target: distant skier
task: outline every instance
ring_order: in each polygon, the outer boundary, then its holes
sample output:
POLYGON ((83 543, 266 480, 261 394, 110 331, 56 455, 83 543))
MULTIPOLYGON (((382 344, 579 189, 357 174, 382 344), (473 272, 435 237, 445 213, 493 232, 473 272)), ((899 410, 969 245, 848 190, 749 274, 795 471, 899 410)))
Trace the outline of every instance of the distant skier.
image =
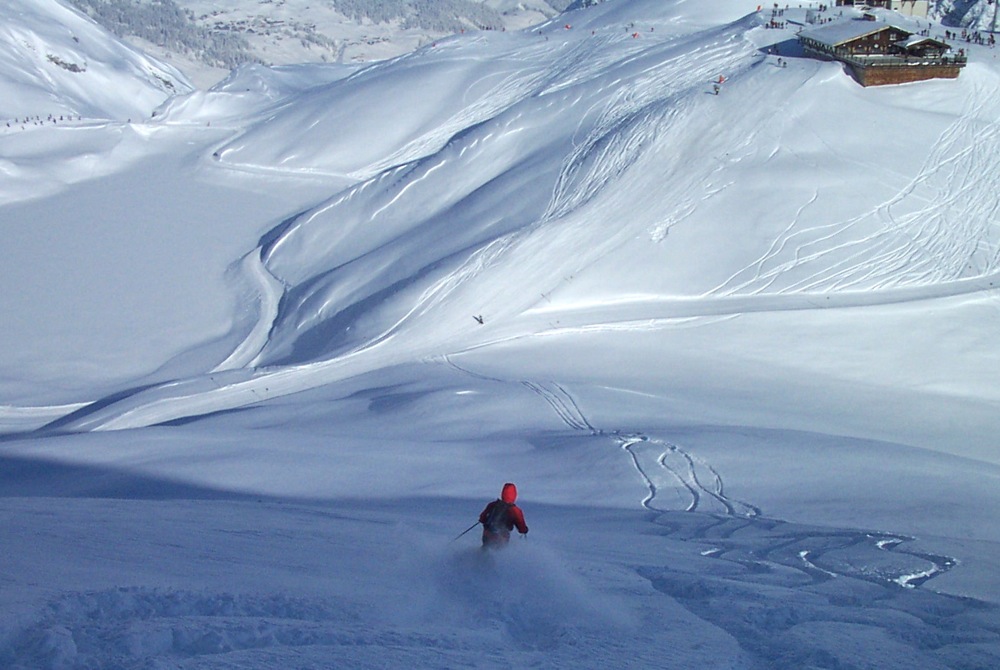
POLYGON ((528 530, 522 511, 515 503, 517 496, 516 486, 512 483, 505 483, 502 489, 501 497, 487 505, 480 515, 479 521, 483 526, 482 543, 484 548, 502 548, 509 542, 510 532, 516 527, 519 533, 526 535, 528 530))

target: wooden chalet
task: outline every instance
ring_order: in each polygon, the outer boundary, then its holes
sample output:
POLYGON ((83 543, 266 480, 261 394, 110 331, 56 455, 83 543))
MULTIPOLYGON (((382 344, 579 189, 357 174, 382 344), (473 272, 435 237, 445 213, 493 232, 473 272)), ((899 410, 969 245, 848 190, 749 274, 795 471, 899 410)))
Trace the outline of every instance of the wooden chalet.
POLYGON ((798 38, 807 55, 823 59, 840 61, 846 64, 857 81, 863 86, 895 84, 938 78, 957 78, 966 61, 964 53, 951 54, 951 48, 946 42, 916 34, 888 23, 867 19, 855 19, 830 23, 800 31, 798 38))

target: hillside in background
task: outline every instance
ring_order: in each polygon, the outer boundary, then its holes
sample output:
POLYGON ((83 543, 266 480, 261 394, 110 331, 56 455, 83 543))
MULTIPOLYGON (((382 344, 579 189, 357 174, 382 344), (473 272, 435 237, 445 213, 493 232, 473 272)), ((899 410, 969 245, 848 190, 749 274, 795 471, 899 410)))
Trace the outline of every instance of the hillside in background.
POLYGON ((31 0, 11 0, 0 7, 0 121, 31 118, 29 122, 51 121, 50 116, 124 119, 148 117, 154 108, 169 96, 189 92, 192 84, 179 71, 111 37, 107 31, 57 2, 38 3, 31 0))
POLYGON ((190 73, 193 79, 207 85, 223 78, 224 72, 242 63, 254 62, 277 65, 311 62, 361 63, 394 57, 445 36, 469 30, 495 30, 518 29, 544 21, 566 8, 570 0, 532 0, 524 3, 507 0, 333 0, 324 3, 305 0, 229 0, 223 3, 195 0, 69 0, 73 4, 119 36, 132 41, 190 73))
MULTIPOLYGON (((113 32, 177 66, 205 87, 223 78, 224 72, 248 61, 276 65, 311 62, 361 63, 394 57, 445 36, 468 30, 493 30, 520 29, 543 22, 571 6, 579 8, 598 4, 603 0, 532 0, 528 2, 508 0, 331 0, 323 3, 306 0, 228 0, 224 2, 189 0, 67 0, 113 32)), ((990 0, 931 0, 931 17, 945 25, 983 31, 996 30, 997 6, 990 0)))
POLYGON ((466 30, 376 63, 243 64, 210 89, 197 89, 58 0, 15 0, 0 30, 2 104, 35 121, 0 125, 0 314, 0 545, 14 548, 0 565, 0 666, 12 670, 167 667, 188 670, 355 667, 771 668, 985 670, 1000 667, 1000 395, 996 333, 1000 288, 1000 225, 994 188, 1000 173, 1000 63, 989 45, 963 42, 969 59, 959 78, 863 89, 836 63, 806 58, 794 41, 801 24, 840 16, 807 2, 780 15, 735 0, 614 0, 571 10, 523 30, 466 30), (508 481, 516 483, 530 532, 499 551, 480 550, 478 515, 508 481), (71 120, 46 118, 52 109, 81 110, 71 120))

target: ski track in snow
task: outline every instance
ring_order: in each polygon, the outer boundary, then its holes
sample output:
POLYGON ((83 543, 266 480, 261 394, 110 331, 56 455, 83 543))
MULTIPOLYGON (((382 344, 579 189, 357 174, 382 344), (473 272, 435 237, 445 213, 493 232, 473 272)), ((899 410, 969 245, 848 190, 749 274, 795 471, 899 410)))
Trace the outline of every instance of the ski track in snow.
POLYGON ((718 471, 705 461, 675 444, 642 435, 618 436, 620 447, 629 453, 636 468, 649 489, 649 494, 643 501, 642 505, 653 512, 662 512, 672 509, 668 504, 657 500, 661 493, 672 488, 678 492, 678 483, 689 499, 684 507, 685 511, 715 511, 731 516, 757 517, 762 511, 754 505, 731 499, 725 495, 723 480, 718 471))
MULTIPOLYGON (((567 427, 575 431, 586 431, 595 436, 608 436, 626 453, 648 490, 640 505, 657 514, 656 523, 671 529, 670 535, 711 545, 701 555, 739 564, 760 571, 774 563, 802 573, 813 583, 846 576, 885 585, 913 589, 956 566, 957 560, 907 548, 916 538, 861 530, 812 528, 766 517, 758 506, 727 496, 721 473, 708 462, 676 444, 642 434, 627 434, 595 428, 571 393, 562 385, 555 382, 520 381, 522 385, 541 397, 567 427), (679 525, 674 515, 677 511, 693 513, 689 521, 679 525)), ((474 374, 445 357, 445 363, 465 374, 474 374)))
POLYGON ((527 388, 542 397, 546 402, 567 426, 575 430, 586 430, 592 433, 597 432, 580 410, 574 398, 560 385, 555 383, 545 384, 527 381, 523 381, 522 384, 527 388))
MULTIPOLYGON (((538 225, 560 218, 581 207, 593 198, 618 176, 624 173, 642 154, 641 148, 649 144, 662 129, 670 127, 670 119, 679 115, 684 107, 691 104, 683 95, 712 79, 721 71, 738 72, 757 60, 749 44, 742 41, 734 31, 724 40, 696 50, 697 58, 692 58, 688 52, 662 60, 658 59, 636 78, 636 85, 622 88, 607 101, 595 124, 564 161, 550 202, 538 225), (685 67, 671 66, 671 62, 682 60, 685 67)), ((684 39, 693 43, 700 37, 696 35, 684 39)))
POLYGON ((943 131, 915 176, 890 199, 850 219, 814 226, 799 217, 811 203, 806 203, 784 233, 761 258, 709 293, 713 295, 758 295, 766 291, 780 294, 873 291, 911 287, 934 287, 937 292, 951 284, 971 279, 987 280, 978 284, 992 286, 1000 274, 1000 227, 997 223, 998 203, 991 178, 1000 163, 1000 123, 990 120, 993 110, 986 109, 987 94, 977 89, 969 97, 965 112, 943 131))

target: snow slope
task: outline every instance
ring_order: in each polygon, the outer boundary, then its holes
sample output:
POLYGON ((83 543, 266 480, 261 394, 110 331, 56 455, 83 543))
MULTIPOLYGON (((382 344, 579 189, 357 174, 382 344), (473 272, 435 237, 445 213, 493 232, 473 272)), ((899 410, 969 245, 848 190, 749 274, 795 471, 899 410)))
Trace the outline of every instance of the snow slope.
POLYGON ((171 0, 166 3, 143 0, 133 3, 109 3, 75 0, 71 3, 83 9, 131 43, 184 71, 200 87, 207 88, 227 75, 221 64, 250 60, 275 66, 309 63, 369 63, 400 55, 448 35, 485 28, 496 30, 518 30, 551 18, 567 5, 569 0, 487 0, 384 2, 380 0, 314 2, 310 0, 171 0))
POLYGON ((3 158, 18 169, 0 209, 8 285, 1 310, 16 317, 2 335, 0 542, 20 550, 1 567, 0 660, 5 667, 581 667, 994 667, 1000 659, 998 357, 994 341, 1000 244, 993 187, 998 165, 998 67, 989 48, 975 46, 960 79, 862 90, 836 64, 803 59, 791 41, 796 27, 766 29, 754 6, 720 0, 615 0, 567 14, 527 32, 464 34, 367 68, 244 68, 213 90, 173 97, 147 122, 0 135, 3 158), (455 540, 505 481, 517 481, 531 533, 503 553, 482 555, 474 531, 455 540))
POLYGON ((121 120, 147 118, 154 108, 169 96, 191 90, 191 85, 179 71, 117 41, 91 20, 60 2, 38 2, 34 0, 11 0, 0 7, 0 120, 25 119, 50 121, 50 115, 121 120))
MULTIPOLYGON (((765 312, 778 317, 822 304, 840 309, 954 298, 963 311, 990 297, 999 256, 990 177, 995 167, 995 106, 983 92, 996 85, 995 71, 973 64, 960 82, 930 82, 921 89, 861 91, 832 64, 800 60, 790 74, 765 55, 753 14, 725 24, 726 11, 701 9, 682 23, 653 18, 629 34, 626 19, 644 6, 610 4, 583 13, 570 31, 557 24, 526 34, 484 35, 420 51, 298 95, 213 152, 224 166, 317 175, 353 184, 324 203, 280 224, 254 254, 280 286, 264 329, 254 329, 235 363, 292 368, 235 374, 231 389, 202 396, 199 381, 150 390, 80 419, 86 425, 135 426, 243 404, 259 386, 282 393, 320 384, 383 362, 455 353, 541 331, 615 327, 657 319, 669 333, 673 320, 765 312), (898 122, 845 134, 833 111, 849 101, 862 119, 890 115, 898 122), (408 111, 403 122, 386 123, 396 108, 374 103, 386 93, 408 111), (728 79, 724 104, 708 87, 720 74, 728 79), (892 151, 871 150, 875 131, 892 151), (645 268, 642 272, 615 272, 626 264, 645 268), (485 50, 492 58, 472 58, 464 52, 485 50), (475 329, 474 314, 488 322, 475 329)), ((996 400, 995 386, 977 358, 966 363, 961 349, 944 366, 961 366, 966 392, 929 391, 942 401, 996 400)), ((804 364, 811 374, 881 384, 866 377, 867 361, 849 369, 840 357, 819 354, 804 364)), ((877 437, 912 440, 936 427, 913 428, 909 417, 877 437)), ((948 450, 989 459, 990 436, 948 450)), ((929 359, 938 335, 928 329, 909 356, 929 359)), ((844 416, 839 431, 854 433, 856 417, 844 416)), ((907 366, 891 371, 909 385, 907 366)))

